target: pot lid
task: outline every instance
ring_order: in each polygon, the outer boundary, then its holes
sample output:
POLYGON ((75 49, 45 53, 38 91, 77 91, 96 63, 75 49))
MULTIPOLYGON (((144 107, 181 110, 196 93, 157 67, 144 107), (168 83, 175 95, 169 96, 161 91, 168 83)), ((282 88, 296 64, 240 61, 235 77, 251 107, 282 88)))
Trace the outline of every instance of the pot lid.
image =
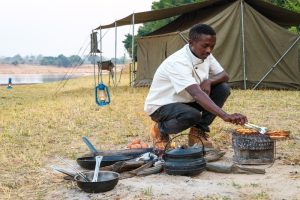
POLYGON ((178 158, 189 157, 198 158, 203 156, 203 150, 202 148, 194 147, 188 147, 186 148, 181 147, 166 151, 165 154, 168 157, 174 157, 178 158))

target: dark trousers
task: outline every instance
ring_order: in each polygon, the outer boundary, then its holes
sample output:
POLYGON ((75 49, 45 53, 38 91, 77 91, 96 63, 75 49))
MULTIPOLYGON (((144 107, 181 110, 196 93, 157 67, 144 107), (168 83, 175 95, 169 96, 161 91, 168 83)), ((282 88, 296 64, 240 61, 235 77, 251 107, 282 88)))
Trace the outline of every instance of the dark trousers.
MULTIPOLYGON (((190 103, 174 103, 162 106, 158 109, 152 114, 150 116, 153 121, 158 122, 159 129, 162 135, 171 134, 175 134, 185 130, 193 126, 205 132, 210 132, 209 125, 212 123, 216 116, 206 110, 196 102, 190 103)), ((220 107, 223 106, 227 98, 230 94, 230 87, 225 83, 221 83, 214 86, 212 86, 211 90, 210 97, 214 103, 220 107)))

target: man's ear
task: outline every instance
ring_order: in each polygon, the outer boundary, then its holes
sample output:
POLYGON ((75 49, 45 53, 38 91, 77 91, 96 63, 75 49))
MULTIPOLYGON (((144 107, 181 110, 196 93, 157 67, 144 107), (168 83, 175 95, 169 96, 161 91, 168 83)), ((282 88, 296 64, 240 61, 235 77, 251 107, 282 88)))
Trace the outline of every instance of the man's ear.
POLYGON ((193 41, 190 39, 188 39, 188 44, 191 45, 193 41))

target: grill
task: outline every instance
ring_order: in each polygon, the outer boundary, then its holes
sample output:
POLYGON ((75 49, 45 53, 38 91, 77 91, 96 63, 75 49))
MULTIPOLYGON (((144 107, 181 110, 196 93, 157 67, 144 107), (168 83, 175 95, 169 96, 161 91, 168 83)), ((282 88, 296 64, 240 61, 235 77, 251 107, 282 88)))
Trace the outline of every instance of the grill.
POLYGON ((274 141, 269 138, 268 136, 262 134, 256 133, 258 134, 240 134, 236 132, 233 132, 232 137, 232 144, 234 151, 233 161, 238 164, 269 164, 273 162, 274 160, 275 149, 275 145, 274 141))

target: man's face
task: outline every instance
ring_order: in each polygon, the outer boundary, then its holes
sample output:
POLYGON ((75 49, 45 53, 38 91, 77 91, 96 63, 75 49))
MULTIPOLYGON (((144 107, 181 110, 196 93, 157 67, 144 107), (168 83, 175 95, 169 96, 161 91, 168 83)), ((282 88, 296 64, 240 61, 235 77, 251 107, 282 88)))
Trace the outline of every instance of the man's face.
POLYGON ((205 59, 209 56, 211 52, 214 48, 216 41, 216 36, 201 34, 198 40, 189 40, 189 45, 192 52, 199 58, 204 60, 205 59))

